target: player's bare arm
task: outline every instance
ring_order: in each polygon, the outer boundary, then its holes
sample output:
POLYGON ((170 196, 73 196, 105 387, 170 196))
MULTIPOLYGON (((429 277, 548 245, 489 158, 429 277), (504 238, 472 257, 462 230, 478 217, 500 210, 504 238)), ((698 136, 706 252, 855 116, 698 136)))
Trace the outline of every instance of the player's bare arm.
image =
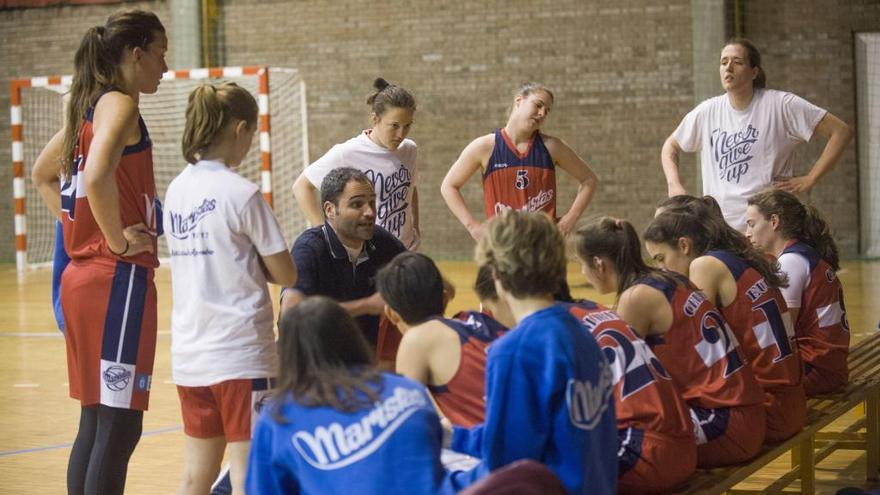
POLYGON ((304 172, 299 175, 292 187, 293 193, 299 207, 304 214, 310 226, 314 227, 324 223, 323 213, 318 204, 318 193, 317 188, 309 181, 304 172))
POLYGON ((621 294, 616 309, 617 313, 644 338, 649 335, 662 335, 668 331, 672 323, 672 311, 666 298, 658 289, 640 284, 631 287, 621 294))
POLYGON ((32 180, 45 204, 55 217, 59 217, 61 213, 60 178, 62 162, 64 130, 62 127, 50 140, 43 149, 34 164, 31 175, 32 180))
POLYGON ((578 185, 576 196, 568 212, 559 219, 558 226, 564 235, 569 234, 574 228, 578 220, 589 204, 597 189, 599 181, 597 176, 591 167, 573 150, 563 140, 550 136, 542 135, 544 142, 556 166, 568 173, 577 181, 578 185))
POLYGON ((280 252, 265 256, 261 256, 261 261, 268 282, 286 287, 293 286, 296 282, 297 270, 289 251, 285 250, 280 252))
POLYGON ((831 170, 838 161, 847 145, 851 142, 854 133, 851 127, 839 118, 830 113, 826 113, 815 129, 814 134, 827 140, 825 148, 807 175, 790 178, 774 182, 775 186, 792 193, 807 193, 817 184, 819 180, 831 170))
POLYGON ((667 181, 668 197, 687 194, 686 190, 681 183, 679 172, 679 162, 681 151, 682 151, 679 144, 671 134, 665 142, 661 151, 661 163, 667 181))
POLYGON ((714 304, 719 307, 725 306, 733 301, 736 296, 736 282, 724 263, 720 260, 711 256, 700 256, 691 262, 689 270, 691 280, 706 296, 714 304))
POLYGON ((482 225, 474 216, 468 208, 461 193, 461 189, 476 172, 485 168, 494 146, 494 134, 489 134, 473 140, 462 152, 460 156, 450 168, 441 185, 441 193, 448 207, 459 221, 468 231, 474 240, 479 240, 482 230, 482 225))
POLYGON ((138 108, 136 102, 130 97, 120 92, 110 92, 100 99, 95 109, 93 121, 94 136, 89 151, 86 167, 89 171, 85 178, 85 188, 94 217, 112 252, 123 253, 129 256, 144 252, 153 252, 153 235, 143 224, 123 227, 119 213, 119 199, 116 185, 115 172, 126 145, 136 144, 141 138, 138 123, 138 108))

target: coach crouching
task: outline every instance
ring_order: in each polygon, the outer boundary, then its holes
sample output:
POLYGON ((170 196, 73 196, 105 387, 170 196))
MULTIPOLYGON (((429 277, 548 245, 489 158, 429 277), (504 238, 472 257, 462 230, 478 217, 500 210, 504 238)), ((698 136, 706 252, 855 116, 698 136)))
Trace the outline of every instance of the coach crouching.
POLYGON ((378 350, 380 360, 392 360, 399 338, 397 329, 383 321, 383 338, 379 339, 380 317, 385 305, 375 286, 375 276, 378 270, 400 253, 405 251, 403 244, 384 228, 375 224, 375 211, 376 195, 370 181, 364 173, 348 166, 328 172, 321 185, 321 200, 325 223, 305 230, 295 241, 292 252, 298 275, 295 287, 282 290, 281 313, 296 305, 307 296, 322 295, 338 301, 357 321, 366 338, 378 350))

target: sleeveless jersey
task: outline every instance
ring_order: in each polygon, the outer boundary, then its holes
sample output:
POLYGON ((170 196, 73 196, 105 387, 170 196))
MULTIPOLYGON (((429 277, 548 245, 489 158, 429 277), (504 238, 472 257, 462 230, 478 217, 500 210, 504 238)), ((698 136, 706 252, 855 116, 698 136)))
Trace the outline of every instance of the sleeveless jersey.
POLYGON ((780 290, 769 286, 761 274, 742 259, 729 251, 717 250, 705 254, 724 262, 736 282, 737 293, 735 299, 721 310, 738 340, 759 384, 766 390, 782 386, 796 386, 801 383, 802 371, 800 359, 794 339, 794 329, 787 306, 780 290))
POLYGON ((802 242, 795 242, 786 247, 783 252, 797 254, 805 258, 809 264, 810 275, 802 296, 802 301, 795 326, 795 334, 802 359, 811 366, 839 377, 844 384, 848 379, 848 366, 847 361, 850 339, 850 333, 845 308, 841 283, 832 267, 810 246, 802 242))
POLYGON ((539 132, 535 133, 530 142, 526 153, 520 153, 503 128, 495 130, 495 145, 483 176, 484 208, 487 220, 506 210, 543 211, 556 220, 556 189, 555 166, 539 132))
POLYGON ((673 312, 673 321, 668 331, 662 336, 649 336, 645 340, 673 379, 688 405, 708 409, 763 404, 763 392, 741 354, 739 343, 719 310, 698 290, 669 281, 644 278, 635 282, 660 290, 665 296, 673 312))
MULTIPOLYGON (((62 220, 64 244, 65 249, 72 260, 81 261, 103 258, 112 261, 119 258, 110 252, 107 242, 92 213, 85 188, 86 164, 93 133, 92 123, 95 105, 89 108, 82 123, 75 148, 71 177, 63 182, 61 193, 62 205, 62 220)), ((153 172, 152 145, 146 126, 139 115, 138 120, 141 138, 137 144, 126 146, 115 170, 115 179, 118 192, 119 210, 122 226, 126 227, 133 224, 142 223, 159 234, 161 214, 157 215, 158 204, 153 172)), ((156 239, 153 238, 153 253, 146 252, 124 258, 126 262, 153 268, 159 265, 156 247, 156 239)))
POLYGON ((458 369, 451 379, 444 385, 427 385, 442 412, 455 425, 469 428, 483 422, 485 414, 485 370, 488 346, 506 330, 503 325, 483 313, 464 311, 457 314, 454 319, 439 318, 435 319, 452 329, 459 335, 461 347, 460 362, 458 369))
POLYGON ((564 303, 572 314, 580 320, 596 339, 611 368, 615 392, 615 410, 618 429, 634 428, 673 437, 693 438, 693 428, 688 408, 680 396, 669 374, 648 346, 618 314, 592 301, 580 301, 575 303, 564 303))

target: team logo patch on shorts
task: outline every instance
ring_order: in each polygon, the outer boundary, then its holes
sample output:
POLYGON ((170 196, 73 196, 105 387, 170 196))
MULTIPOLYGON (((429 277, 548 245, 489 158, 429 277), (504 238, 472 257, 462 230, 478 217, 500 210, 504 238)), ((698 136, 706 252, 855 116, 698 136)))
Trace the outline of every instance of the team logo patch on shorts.
POLYGON ((132 377, 132 373, 123 367, 119 366, 111 366, 103 370, 102 374, 105 385, 109 390, 116 391, 121 391, 128 387, 132 377))
POLYGON ((135 375, 135 387, 134 387, 136 391, 150 391, 151 385, 151 375, 139 373, 135 375))

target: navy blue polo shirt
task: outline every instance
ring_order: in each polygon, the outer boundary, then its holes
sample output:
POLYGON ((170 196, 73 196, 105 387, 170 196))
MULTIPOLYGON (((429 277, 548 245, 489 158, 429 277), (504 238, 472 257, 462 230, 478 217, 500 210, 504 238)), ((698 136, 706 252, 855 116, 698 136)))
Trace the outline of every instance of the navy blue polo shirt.
MULTIPOLYGON (((375 277, 378 270, 406 249, 395 236, 380 226, 376 225, 373 238, 365 243, 365 250, 357 264, 351 262, 346 250, 332 228, 326 224, 305 230, 296 240, 291 251, 297 270, 297 280, 294 288, 306 295, 323 295, 340 302, 344 302, 363 298, 373 295, 376 291, 375 277)), ((376 345, 379 323, 379 316, 365 315, 356 319, 368 341, 374 346, 376 345)))

